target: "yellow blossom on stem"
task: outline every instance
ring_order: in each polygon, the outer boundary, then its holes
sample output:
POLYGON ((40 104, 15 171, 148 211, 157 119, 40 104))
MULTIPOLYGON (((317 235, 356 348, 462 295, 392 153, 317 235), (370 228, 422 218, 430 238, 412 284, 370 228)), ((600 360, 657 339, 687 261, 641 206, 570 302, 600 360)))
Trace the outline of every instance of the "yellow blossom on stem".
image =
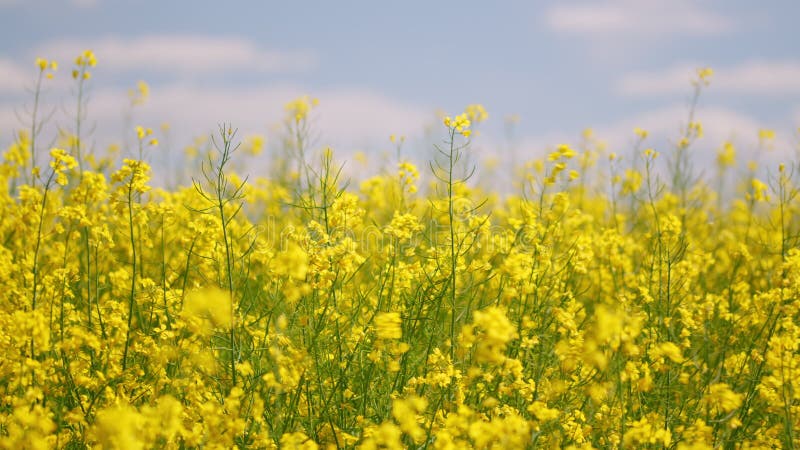
POLYGON ((379 313, 375 318, 375 331, 379 339, 384 339, 388 340, 393 339, 402 339, 402 320, 398 312, 385 312, 383 313, 379 313))

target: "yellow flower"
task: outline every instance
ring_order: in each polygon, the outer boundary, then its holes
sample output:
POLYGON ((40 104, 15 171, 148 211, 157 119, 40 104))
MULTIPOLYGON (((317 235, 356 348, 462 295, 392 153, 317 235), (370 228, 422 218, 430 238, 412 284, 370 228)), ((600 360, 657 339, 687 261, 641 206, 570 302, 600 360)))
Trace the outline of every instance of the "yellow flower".
POLYGON ((408 240, 416 233, 422 230, 423 226, 419 223, 419 219, 413 214, 408 213, 404 214, 395 212, 391 223, 386 228, 386 232, 401 241, 408 240))
POLYGON ((721 168, 731 167, 735 165, 736 159, 736 150, 734 146, 730 141, 726 141, 718 152, 717 155, 717 163, 721 168))
POLYGON ((714 75, 713 69, 706 67, 704 68, 699 68, 696 70, 699 82, 705 85, 708 85, 712 76, 714 75))
POLYGON ((704 400, 709 405, 718 413, 726 414, 740 407, 744 398, 744 394, 734 392, 727 383, 713 383, 708 388, 708 392, 704 400))
POLYGON ((776 136, 776 134, 774 130, 768 129, 759 129, 758 134, 759 141, 765 142, 769 142, 774 140, 776 136))
POLYGON ((398 312, 384 312, 376 315, 374 323, 376 334, 379 339, 391 340, 392 339, 402 339, 402 320, 398 312))
POLYGON ((558 409, 552 408, 547 407, 546 403, 541 401, 534 401, 528 406, 527 410, 540 422, 544 422, 557 419, 561 413, 558 409))
POLYGON ((697 121, 694 121, 689 123, 689 131, 692 135, 694 137, 699 138, 703 137, 703 128, 701 123, 697 121))
POLYGON ((142 438, 145 424, 145 418, 140 415, 134 408, 128 405, 121 405, 98 411, 95 422, 96 426, 95 433, 96 437, 100 444, 107 448, 122 448, 134 450, 145 448, 145 443, 142 438))
MULTIPOLYGON (((473 131, 470 128, 472 123, 467 113, 465 113, 452 118, 449 116, 445 116, 443 119, 443 124, 453 132, 460 134, 465 137, 469 137, 473 131)), ((474 114, 478 114, 480 118, 480 112, 479 112, 472 111, 474 114)))
POLYGON ((573 158, 576 154, 576 153, 569 145, 565 144, 560 144, 557 149, 558 154, 565 159, 569 159, 573 158))
POLYGON ((265 145, 265 137, 262 135, 253 135, 245 139, 244 148, 247 153, 253 156, 256 156, 262 153, 265 145))
POLYGON ((481 104, 470 104, 465 109, 465 113, 470 121, 477 123, 482 122, 488 119, 488 114, 485 109, 481 104))
POLYGON ((757 178, 754 178, 751 180, 752 198, 757 201, 764 201, 769 199, 769 196, 766 194, 768 190, 768 186, 757 178))
POLYGON ((474 312, 472 324, 464 326, 461 335, 461 341, 468 346, 475 346, 475 352, 474 356, 477 363, 484 363, 497 364, 502 363, 506 360, 505 353, 507 344, 518 337, 516 327, 511 323, 503 310, 498 307, 492 306, 474 312))
POLYGON ((58 148, 52 148, 50 151, 51 158, 50 166, 53 170, 53 172, 56 177, 56 183, 63 186, 67 184, 67 179, 65 171, 73 169, 78 166, 77 160, 66 152, 65 150, 58 148))
POLYGON ((662 357, 666 357, 674 363, 679 364, 683 362, 684 358, 680 349, 677 345, 671 342, 664 342, 660 344, 652 351, 651 356, 657 358, 662 357))
POLYGON ((312 439, 302 432, 295 432, 291 433, 287 433, 281 436, 280 443, 280 448, 288 450, 317 450, 319 447, 312 439))
POLYGON ((139 160, 124 159, 122 167, 117 171, 112 174, 111 179, 113 182, 121 184, 120 188, 124 191, 129 188, 134 192, 143 193, 149 191, 150 187, 146 184, 150 178, 150 166, 143 161, 139 160))
POLYGON ((144 138, 153 134, 153 130, 150 128, 145 128, 141 126, 136 126, 135 131, 136 131, 137 139, 141 141, 145 139, 144 138))
POLYGON ((85 66, 92 67, 96 66, 97 61, 95 56, 92 51, 87 49, 80 55, 76 59, 75 63, 79 66, 85 66))
MULTIPOLYGON (((623 439, 623 445, 627 448, 631 448, 651 444, 662 444, 668 447, 672 441, 672 436, 669 429, 661 428, 658 424, 653 425, 646 417, 628 424, 628 429, 625 433, 623 439)), ((663 423, 659 425, 663 426, 663 423)))
POLYGON ((141 80, 137 82, 137 89, 140 95, 145 98, 149 96, 149 92, 150 90, 149 85, 145 82, 141 80))
POLYGON ((135 89, 130 89, 128 92, 129 97, 133 105, 139 105, 144 104, 148 97, 149 97, 150 91, 149 85, 145 82, 141 80, 137 82, 135 89))
POLYGON ((288 103, 284 107, 290 118, 297 123, 298 123, 306 119, 312 108, 318 105, 319 101, 316 99, 311 99, 307 94, 288 103))
POLYGON ((400 429, 413 438, 415 442, 421 442, 425 435, 425 429, 420 424, 421 415, 427 407, 427 403, 426 399, 414 395, 404 399, 397 399, 392 402, 392 415, 399 425, 400 429))
POLYGON ((214 328, 228 328, 231 324, 231 295, 227 292, 215 287, 212 287, 190 292, 186 297, 183 310, 181 314, 185 319, 192 320, 200 326, 197 331, 209 332, 214 328))

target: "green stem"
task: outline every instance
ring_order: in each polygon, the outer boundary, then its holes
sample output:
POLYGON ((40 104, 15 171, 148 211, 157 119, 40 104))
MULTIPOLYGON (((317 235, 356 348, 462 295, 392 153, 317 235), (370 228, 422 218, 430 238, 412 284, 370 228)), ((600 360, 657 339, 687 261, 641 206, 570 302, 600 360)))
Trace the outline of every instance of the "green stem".
POLYGON ((453 195, 453 177, 454 159, 456 150, 454 144, 455 129, 451 129, 450 136, 449 162, 448 171, 448 211, 449 219, 450 249, 450 282, 451 286, 450 295, 451 316, 450 331, 450 354, 451 360, 455 361, 455 338, 456 316, 456 274, 457 262, 455 248, 454 202, 453 195))
POLYGON ((132 174, 129 182, 127 198, 129 218, 129 224, 130 242, 132 254, 132 268, 128 315, 126 337, 122 361, 122 369, 125 370, 127 366, 127 357, 130 344, 130 340, 132 324, 132 320, 135 301, 136 289, 137 257, 136 245, 133 220, 133 185, 135 181, 138 164, 132 174))

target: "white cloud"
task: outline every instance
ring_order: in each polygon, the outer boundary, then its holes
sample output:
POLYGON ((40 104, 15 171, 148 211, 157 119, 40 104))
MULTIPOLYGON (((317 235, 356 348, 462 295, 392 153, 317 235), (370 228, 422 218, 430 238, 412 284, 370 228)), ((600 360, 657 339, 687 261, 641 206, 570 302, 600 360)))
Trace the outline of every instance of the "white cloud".
POLYGON ((199 35, 165 35, 146 35, 129 39, 125 38, 109 37, 89 40, 73 39, 60 39, 43 44, 36 49, 37 54, 66 63, 71 62, 83 49, 92 49, 97 56, 98 64, 107 69, 118 71, 134 71, 153 70, 174 73, 241 71, 274 72, 310 70, 316 66, 316 56, 308 51, 282 51, 262 48, 250 40, 238 37, 214 37, 199 35))
MULTIPOLYGON (((715 68, 709 89, 718 92, 734 94, 773 95, 800 94, 800 61, 750 61, 735 66, 715 68)), ((689 92, 691 80, 696 77, 696 70, 701 64, 682 63, 660 72, 636 72, 625 75, 617 84, 618 91, 626 95, 643 96, 671 95, 689 92)))
MULTIPOLYGON (((54 0, 27 0, 23 2, 22 0, 0 0, 0 8, 7 7, 12 7, 24 4, 35 6, 48 6, 53 4, 54 0)), ((101 0, 67 0, 63 2, 77 8, 89 8, 97 6, 101 0)))
POLYGON ((370 139, 375 138, 385 142, 391 134, 400 135, 412 135, 419 134, 432 116, 433 109, 392 99, 382 94, 374 92, 352 89, 350 90, 337 90, 321 93, 319 97, 321 102, 319 110, 324 134, 332 136, 363 136, 370 139))
MULTIPOLYGON (((208 89, 181 85, 175 85, 162 88, 154 87, 152 97, 139 116, 154 120, 171 122, 188 131, 199 132, 216 129, 216 125, 221 122, 231 123, 246 132, 265 130, 272 125, 280 123, 284 115, 283 105, 289 101, 308 92, 298 86, 291 86, 208 89)), ((334 89, 314 93, 321 103, 312 113, 312 128, 320 137, 318 145, 352 145, 365 139, 387 139, 390 134, 414 133, 420 130, 424 122, 429 116, 426 109, 387 97, 378 93, 359 89, 345 90, 334 89)), ((100 103, 111 105, 111 99, 98 99, 100 103)), ((124 102, 124 94, 118 93, 123 99, 116 107, 120 110, 124 102)))
POLYGON ((20 125, 13 108, 6 105, 0 105, 0 142, 3 145, 10 143, 13 139, 14 130, 18 129, 20 125))
MULTIPOLYGON (((181 150, 195 138, 216 134, 219 124, 224 122, 238 129, 240 140, 252 134, 265 134, 269 146, 280 147, 285 103, 310 91, 297 86, 259 86, 244 88, 203 88, 183 83, 164 86, 153 85, 150 99, 143 105, 130 110, 127 94, 124 89, 99 88, 92 93, 88 106, 88 118, 84 128, 93 132, 83 138, 93 150, 102 154, 109 144, 126 142, 131 146, 135 141, 133 129, 137 125, 153 128, 162 142, 162 146, 149 152, 157 184, 175 177, 187 183, 192 169, 179 166, 181 150), (169 143, 170 153, 165 153, 166 141, 159 128, 165 122, 170 124, 169 143)), ((309 147, 313 155, 323 147, 332 146, 338 161, 347 161, 344 176, 356 180, 376 172, 385 151, 389 149, 389 134, 404 135, 411 141, 420 137, 425 126, 430 121, 432 108, 412 104, 372 91, 356 89, 330 89, 312 93, 321 102, 311 113, 311 130, 315 138, 309 147), (355 150, 370 150, 370 168, 366 169, 353 161, 355 150)), ((56 109, 56 115, 45 127, 40 142, 53 142, 59 126, 72 130, 73 118, 71 103, 60 102, 63 106, 56 109)), ((0 103, 0 146, 13 141, 12 131, 21 127, 12 105, 0 103)), ((242 173, 257 175, 268 165, 272 154, 265 154, 255 160, 243 158, 242 173)), ((54 105, 48 104, 42 107, 50 110, 54 105)))
POLYGON ((70 4, 71 4, 76 7, 81 8, 89 8, 97 6, 99 4, 99 0, 70 0, 70 4))
MULTIPOLYGON (((617 146, 622 146, 634 140, 633 129, 637 127, 647 130, 655 139, 662 138, 677 141, 681 134, 681 128, 685 126, 688 119, 688 111, 685 105, 674 105, 639 114, 634 117, 624 119, 612 125, 598 129, 599 134, 608 136, 609 142, 617 146)), ((759 129, 764 128, 764 124, 750 116, 730 109, 713 107, 698 107, 695 113, 695 119, 703 124, 704 135, 697 143, 701 146, 719 146, 723 141, 730 140, 742 142, 756 138, 759 129)))
POLYGON ((680 35, 713 35, 728 31, 733 27, 733 23, 729 18, 707 9, 697 2, 686 0, 614 0, 604 2, 558 3, 547 11, 545 17, 546 23, 554 32, 592 37, 601 36, 614 36, 632 39, 632 35, 647 38, 680 35))
MULTIPOLYGON (((766 123, 750 115, 734 110, 718 106, 698 107, 695 113, 695 119, 703 124, 704 136, 695 142, 691 148, 693 162, 699 172, 713 167, 717 149, 726 141, 732 141, 737 148, 740 163, 749 160, 757 160, 763 165, 772 164, 793 155, 793 138, 788 130, 780 128, 776 129, 777 136, 772 146, 773 151, 758 154, 758 130, 765 128, 775 129, 775 124, 766 123)), ((623 155, 630 155, 637 139, 633 130, 638 127, 647 130, 649 135, 643 146, 652 147, 666 156, 680 138, 682 129, 688 120, 688 112, 686 106, 677 104, 640 113, 594 127, 596 137, 606 143, 608 151, 623 155)), ((580 138, 580 129, 572 132, 553 132, 544 136, 523 139, 520 149, 529 158, 541 157, 548 150, 563 142, 576 146, 580 138)))
MULTIPOLYGON (((702 123, 705 135, 691 146, 692 160, 698 172, 713 170, 717 151, 725 141, 731 141, 737 149, 737 158, 741 168, 746 161, 756 161, 764 169, 776 167, 778 162, 790 160, 794 155, 792 137, 788 131, 744 113, 723 107, 712 106, 698 108, 694 118, 702 123), (776 137, 767 150, 759 146, 758 132, 762 129, 775 129, 776 137)), ((669 153, 672 146, 680 137, 680 126, 685 126, 687 119, 687 107, 675 105, 626 119, 605 129, 599 129, 597 133, 608 133, 610 143, 616 143, 622 151, 630 149, 633 138, 633 128, 637 126, 650 131, 652 138, 648 138, 648 144, 665 155, 669 153)))
MULTIPOLYGON (((156 128, 163 122, 169 122, 174 133, 172 137, 175 145, 188 144, 194 136, 207 134, 216 130, 218 123, 230 123, 245 135, 256 132, 269 133, 272 126, 281 123, 284 114, 283 105, 293 99, 310 92, 298 86, 259 86, 243 88, 218 87, 210 88, 184 84, 173 84, 164 86, 152 85, 151 95, 145 104, 134 109, 126 132, 123 117, 129 109, 129 101, 125 90, 105 88, 92 93, 88 106, 89 121, 97 124, 94 135, 99 144, 120 141, 122 132, 132 133, 132 127, 139 124, 156 128)), ((320 105, 311 112, 312 130, 318 136, 317 145, 329 145, 349 151, 353 146, 387 142, 390 134, 413 136, 421 134, 423 127, 431 117, 432 108, 405 102, 373 91, 357 89, 330 89, 312 93, 320 100, 320 105)), ((10 130, 18 124, 12 106, 0 104, 0 130, 10 130)), ((54 119, 53 130, 56 123, 67 123, 68 118, 60 107, 59 116, 54 119)))
POLYGON ((28 71, 15 62, 5 59, 0 58, 0 87, 0 93, 17 93, 23 90, 26 86, 30 84, 36 75, 36 69, 32 60, 28 71))

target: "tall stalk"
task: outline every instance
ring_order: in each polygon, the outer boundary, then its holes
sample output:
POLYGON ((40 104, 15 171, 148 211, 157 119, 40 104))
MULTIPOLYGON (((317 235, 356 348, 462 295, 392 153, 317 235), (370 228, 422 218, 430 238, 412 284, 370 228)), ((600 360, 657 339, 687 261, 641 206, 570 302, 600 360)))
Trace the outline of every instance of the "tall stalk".
MULTIPOLYGON (((130 289, 128 305, 128 313, 126 337, 122 360, 123 372, 127 366, 127 357, 129 349, 133 324, 133 315, 136 304, 136 285, 137 269, 139 269, 140 254, 137 250, 136 228, 134 224, 134 203, 141 203, 141 195, 149 189, 145 185, 147 178, 146 171, 150 168, 143 162, 143 148, 146 137, 152 135, 152 130, 137 127, 138 143, 138 160, 125 160, 129 173, 124 168, 112 177, 119 181, 126 180, 125 192, 128 216, 129 242, 131 247, 132 257, 131 268, 132 268, 130 289)), ((147 143, 152 146, 157 144, 157 140, 151 138, 147 143)))
POLYGON ((237 186, 231 186, 226 170, 238 145, 232 145, 236 132, 230 126, 219 126, 220 143, 212 137, 213 143, 219 154, 219 161, 214 163, 209 155, 208 161, 204 162, 201 168, 205 181, 206 187, 202 186, 197 180, 192 180, 196 190, 211 206, 196 212, 216 215, 219 219, 222 235, 225 247, 225 287, 229 295, 231 321, 229 325, 230 353, 230 365, 231 387, 235 386, 237 382, 236 362, 237 358, 236 337, 236 310, 234 276, 234 264, 233 237, 229 228, 229 224, 238 214, 243 206, 243 190, 246 180, 237 186), (228 205, 235 202, 239 202, 233 212, 226 211, 228 205))

